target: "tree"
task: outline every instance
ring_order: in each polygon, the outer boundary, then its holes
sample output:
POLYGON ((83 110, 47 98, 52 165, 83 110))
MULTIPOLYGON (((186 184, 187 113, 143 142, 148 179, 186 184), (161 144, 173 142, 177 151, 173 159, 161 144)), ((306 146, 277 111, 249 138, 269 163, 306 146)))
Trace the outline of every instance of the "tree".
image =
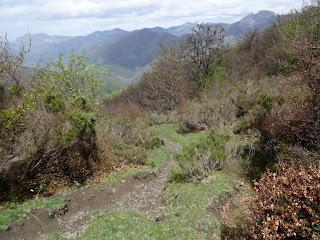
POLYGON ((101 99, 104 90, 108 90, 111 86, 113 82, 104 80, 104 78, 108 75, 108 71, 106 67, 102 65, 88 65, 86 57, 82 54, 76 55, 73 50, 67 61, 62 54, 60 55, 57 61, 49 65, 49 69, 44 67, 38 69, 37 79, 34 84, 38 91, 38 93, 46 94, 55 93, 60 95, 66 103, 72 103, 76 101, 85 101, 89 104, 92 104, 101 99))
POLYGON ((213 66, 214 61, 217 56, 220 52, 223 46, 224 40, 224 29, 219 26, 215 26, 207 24, 198 24, 196 28, 194 28, 191 34, 187 37, 186 44, 186 55, 194 64, 197 70, 196 74, 201 77, 207 76, 210 72, 213 66))
POLYGON ((31 46, 31 39, 30 39, 28 44, 26 47, 23 43, 17 53, 17 55, 11 48, 9 42, 6 35, 4 36, 0 36, 0 76, 3 77, 8 77, 17 85, 21 84, 20 83, 21 76, 21 69, 25 56, 29 51, 31 46))
POLYGON ((163 112, 173 110, 188 97, 190 88, 189 84, 191 78, 189 62, 184 59, 183 54, 183 50, 179 42, 168 48, 163 48, 162 52, 155 62, 153 63, 151 71, 144 74, 141 81, 138 86, 139 94, 138 92, 139 102, 143 107, 152 111, 163 112))

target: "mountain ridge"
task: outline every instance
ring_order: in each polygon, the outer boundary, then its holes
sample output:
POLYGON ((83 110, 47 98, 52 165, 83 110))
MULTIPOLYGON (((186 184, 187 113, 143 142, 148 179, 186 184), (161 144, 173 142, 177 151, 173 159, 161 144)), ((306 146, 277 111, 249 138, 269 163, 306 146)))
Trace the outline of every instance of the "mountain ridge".
MULTIPOLYGON (((126 31, 119 28, 115 28, 111 30, 97 31, 84 36, 66 37, 68 36, 51 36, 44 33, 40 33, 31 35, 32 43, 31 53, 26 58, 26 63, 36 63, 40 58, 44 61, 55 60, 60 53, 68 56, 73 48, 77 52, 85 51, 89 59, 90 63, 99 63, 115 65, 132 69, 137 67, 141 67, 151 62, 156 56, 160 48, 160 44, 167 45, 171 42, 180 38, 190 33, 197 23, 188 22, 179 26, 175 26, 167 28, 157 26, 152 28, 147 28, 131 31, 126 31)), ((221 26, 225 28, 226 37, 234 39, 242 36, 250 32, 257 31, 262 31, 274 24, 277 20, 277 16, 274 12, 263 10, 256 13, 252 13, 246 16, 239 21, 231 24, 221 23, 207 23, 216 26, 221 26)), ((16 47, 29 40, 29 36, 25 35, 17 38, 14 44, 16 47)))

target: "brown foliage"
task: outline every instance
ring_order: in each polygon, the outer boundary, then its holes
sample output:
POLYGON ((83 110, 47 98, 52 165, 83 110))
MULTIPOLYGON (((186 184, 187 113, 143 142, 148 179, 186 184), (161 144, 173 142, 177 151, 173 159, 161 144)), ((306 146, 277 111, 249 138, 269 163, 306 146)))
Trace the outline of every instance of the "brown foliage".
POLYGON ((252 218, 255 222, 250 231, 255 239, 318 239, 314 230, 320 225, 320 165, 318 161, 312 166, 306 166, 294 164, 290 165, 282 163, 278 164, 277 172, 267 172, 260 181, 255 184, 256 197, 252 205, 252 218))
POLYGON ((126 116, 132 118, 142 117, 144 115, 144 111, 142 110, 141 106, 131 100, 126 93, 125 93, 111 99, 106 100, 105 103, 105 108, 108 113, 112 115, 122 116, 126 116))
POLYGON ((153 63, 151 71, 145 73, 139 83, 131 87, 119 95, 113 98, 110 102, 108 99, 105 103, 107 110, 112 112, 116 109, 123 108, 121 112, 126 114, 127 116, 128 110, 127 106, 132 109, 134 114, 141 112, 141 109, 153 112, 164 112, 173 110, 183 102, 190 94, 191 85, 190 84, 192 77, 191 69, 189 66, 189 62, 183 57, 181 45, 177 44, 168 49, 163 49, 161 54, 155 62, 153 63))
POLYGON ((315 149, 319 148, 320 140, 320 129, 316 127, 315 123, 316 119, 311 103, 306 98, 305 100, 301 100, 290 102, 284 106, 273 109, 263 120, 261 128, 262 133, 265 138, 270 139, 277 142, 282 142, 296 144, 303 146, 309 149, 315 149))

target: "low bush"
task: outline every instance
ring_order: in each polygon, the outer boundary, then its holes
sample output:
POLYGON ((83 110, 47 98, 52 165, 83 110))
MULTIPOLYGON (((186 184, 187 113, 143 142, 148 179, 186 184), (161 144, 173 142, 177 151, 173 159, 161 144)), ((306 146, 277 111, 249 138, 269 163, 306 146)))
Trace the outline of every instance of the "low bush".
POLYGON ((200 179, 208 176, 212 171, 221 169, 224 161, 226 160, 226 155, 224 147, 225 143, 229 138, 226 136, 218 135, 214 133, 210 133, 208 136, 200 140, 197 144, 184 147, 183 151, 176 158, 178 164, 182 171, 185 178, 191 180, 200 179))
POLYGON ((180 167, 177 167, 173 169, 170 174, 168 178, 168 182, 172 182, 181 183, 188 181, 188 178, 187 180, 186 176, 183 171, 180 167))
POLYGON ((288 165, 283 163, 277 164, 277 172, 267 172, 260 181, 255 184, 256 197, 252 205, 252 219, 254 219, 254 225, 249 229, 254 239, 319 239, 320 209, 320 164, 317 162, 312 165, 308 166, 293 164, 288 165))

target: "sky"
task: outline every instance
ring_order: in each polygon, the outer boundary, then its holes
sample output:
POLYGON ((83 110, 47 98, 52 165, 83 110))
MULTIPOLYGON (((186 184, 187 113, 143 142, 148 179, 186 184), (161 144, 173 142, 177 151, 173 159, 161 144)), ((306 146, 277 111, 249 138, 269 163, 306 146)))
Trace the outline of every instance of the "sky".
POLYGON ((285 13, 294 8, 301 8, 303 0, 187 0, 0 0, 0 34, 7 33, 10 40, 27 33, 33 34, 42 32, 52 35, 66 35, 70 36, 85 35, 97 30, 107 30, 115 28, 121 28, 125 30, 132 30, 141 28, 158 26, 165 27, 180 25, 187 22, 218 22, 231 23, 239 20, 248 14, 257 12, 260 10, 271 10, 279 14, 285 13))

